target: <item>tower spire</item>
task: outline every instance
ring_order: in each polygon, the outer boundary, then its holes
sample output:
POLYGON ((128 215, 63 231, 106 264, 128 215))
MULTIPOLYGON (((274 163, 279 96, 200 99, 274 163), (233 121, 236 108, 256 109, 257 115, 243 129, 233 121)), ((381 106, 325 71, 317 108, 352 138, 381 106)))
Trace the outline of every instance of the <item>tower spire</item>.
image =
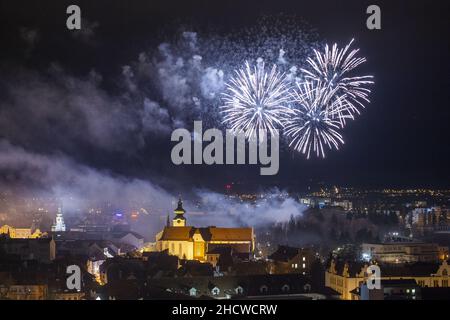
POLYGON ((175 216, 173 219, 173 226, 185 226, 186 224, 186 220, 184 216, 185 212, 184 208, 183 207, 183 203, 180 195, 178 202, 177 208, 174 211, 175 216))
POLYGON ((64 221, 62 210, 62 206, 60 206, 57 208, 57 212, 55 222, 52 226, 52 228, 51 228, 53 232, 62 232, 66 231, 66 227, 64 221))

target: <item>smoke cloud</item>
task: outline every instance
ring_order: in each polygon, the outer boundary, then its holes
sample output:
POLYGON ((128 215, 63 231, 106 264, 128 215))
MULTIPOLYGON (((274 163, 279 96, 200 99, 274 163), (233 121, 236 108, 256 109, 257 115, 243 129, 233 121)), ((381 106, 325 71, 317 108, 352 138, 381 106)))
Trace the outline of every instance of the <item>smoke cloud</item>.
MULTIPOLYGON (((246 30, 238 37, 201 36, 193 31, 182 32, 176 39, 164 42, 152 49, 139 52, 135 61, 129 61, 111 67, 119 72, 107 81, 94 67, 86 75, 73 74, 57 62, 45 67, 28 68, 16 63, 3 63, 1 67, 0 88, 0 185, 28 193, 67 199, 63 205, 66 211, 87 210, 92 203, 107 203, 113 206, 130 208, 142 204, 158 217, 172 212, 176 195, 161 186, 157 181, 169 178, 128 169, 135 165, 137 159, 157 172, 168 165, 163 162, 159 147, 169 143, 172 130, 179 127, 190 129, 194 120, 202 120, 205 124, 217 127, 221 125, 219 109, 225 84, 235 69, 246 60, 262 59, 270 63, 278 63, 286 72, 295 70, 311 42, 304 32, 298 30, 284 31, 274 35, 267 30, 246 30), (296 48, 290 52, 286 47, 296 48), (254 41, 248 41, 250 34, 254 41), (146 161, 148 156, 154 160, 146 161)), ((286 220, 292 215, 300 215, 304 208, 291 198, 277 199, 260 199, 253 205, 205 189, 192 192, 192 199, 185 199, 192 224, 229 226, 244 225, 258 225, 286 220)), ((18 35, 33 51, 40 48, 36 45, 46 35, 34 29, 22 28, 18 35)), ((98 23, 86 21, 85 32, 74 35, 85 45, 92 46, 98 23)), ((148 230, 157 231, 165 221, 158 220, 148 230)), ((278 190, 268 194, 278 194, 278 190)))

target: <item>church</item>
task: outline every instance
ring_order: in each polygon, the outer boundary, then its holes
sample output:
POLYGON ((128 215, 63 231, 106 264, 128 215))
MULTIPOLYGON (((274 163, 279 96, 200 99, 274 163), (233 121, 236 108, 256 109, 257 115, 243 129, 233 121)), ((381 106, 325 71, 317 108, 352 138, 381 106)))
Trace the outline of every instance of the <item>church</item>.
POLYGON ((171 226, 169 220, 162 231, 156 235, 156 250, 161 251, 168 250, 169 254, 178 256, 180 259, 208 261, 208 255, 214 255, 218 248, 227 247, 231 247, 233 251, 242 255, 248 255, 248 258, 254 250, 255 244, 255 238, 253 228, 225 228, 212 226, 206 227, 198 227, 188 226, 186 222, 185 213, 181 199, 179 199, 177 208, 174 211, 174 215, 171 226))

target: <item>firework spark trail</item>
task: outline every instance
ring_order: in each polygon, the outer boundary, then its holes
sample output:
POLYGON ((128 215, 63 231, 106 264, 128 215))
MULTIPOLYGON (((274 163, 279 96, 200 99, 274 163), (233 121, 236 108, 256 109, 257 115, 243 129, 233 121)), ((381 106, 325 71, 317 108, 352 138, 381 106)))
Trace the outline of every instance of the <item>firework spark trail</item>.
POLYGON ((315 82, 306 82, 301 84, 297 84, 297 89, 292 90, 291 97, 291 101, 295 107, 291 109, 283 117, 284 132, 291 139, 289 146, 306 155, 309 160, 312 151, 316 153, 317 157, 325 157, 325 147, 338 150, 340 144, 344 144, 344 140, 339 132, 341 121, 335 119, 335 113, 340 114, 343 103, 341 101, 332 99, 334 94, 326 86, 322 85, 317 86, 315 82))
POLYGON ((333 90, 335 99, 343 103, 342 105, 337 104, 333 104, 333 107, 339 107, 339 112, 332 113, 340 122, 341 127, 345 125, 345 119, 353 119, 355 114, 360 114, 359 107, 365 108, 364 102, 370 103, 369 97, 370 90, 367 86, 374 83, 372 80, 373 76, 368 75, 364 76, 347 76, 348 73, 366 61, 364 57, 357 57, 358 49, 349 50, 354 40, 352 39, 343 49, 339 49, 335 43, 331 49, 327 44, 323 53, 314 49, 314 57, 307 58, 307 62, 311 69, 301 69, 305 74, 306 79, 318 82, 320 87, 323 83, 329 90, 333 90))
POLYGON ((227 86, 227 92, 222 94, 224 103, 220 111, 224 114, 223 123, 227 124, 232 131, 236 133, 245 132, 245 136, 248 138, 259 129, 269 130, 270 132, 282 126, 281 119, 282 115, 289 110, 286 106, 289 99, 290 84, 285 74, 278 71, 276 65, 273 65, 270 71, 266 71, 262 59, 258 59, 256 66, 252 67, 247 61, 244 68, 235 71, 235 76, 231 78, 227 86))

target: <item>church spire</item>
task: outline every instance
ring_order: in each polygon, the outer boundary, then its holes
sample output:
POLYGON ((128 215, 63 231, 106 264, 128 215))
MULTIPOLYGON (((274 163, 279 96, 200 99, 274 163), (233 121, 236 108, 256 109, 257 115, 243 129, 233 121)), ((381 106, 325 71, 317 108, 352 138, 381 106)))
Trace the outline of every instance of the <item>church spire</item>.
POLYGON ((57 208, 57 212, 55 222, 52 226, 51 228, 52 232, 62 232, 66 231, 66 227, 64 221, 61 205, 57 208))
POLYGON ((178 205, 174 212, 177 216, 179 214, 183 215, 185 212, 184 208, 183 207, 183 203, 181 199, 181 197, 179 197, 178 204, 178 205))
POLYGON ((177 207, 174 211, 175 216, 173 219, 173 226, 185 226, 186 224, 186 220, 184 216, 185 210, 184 210, 182 201, 180 196, 177 207))

